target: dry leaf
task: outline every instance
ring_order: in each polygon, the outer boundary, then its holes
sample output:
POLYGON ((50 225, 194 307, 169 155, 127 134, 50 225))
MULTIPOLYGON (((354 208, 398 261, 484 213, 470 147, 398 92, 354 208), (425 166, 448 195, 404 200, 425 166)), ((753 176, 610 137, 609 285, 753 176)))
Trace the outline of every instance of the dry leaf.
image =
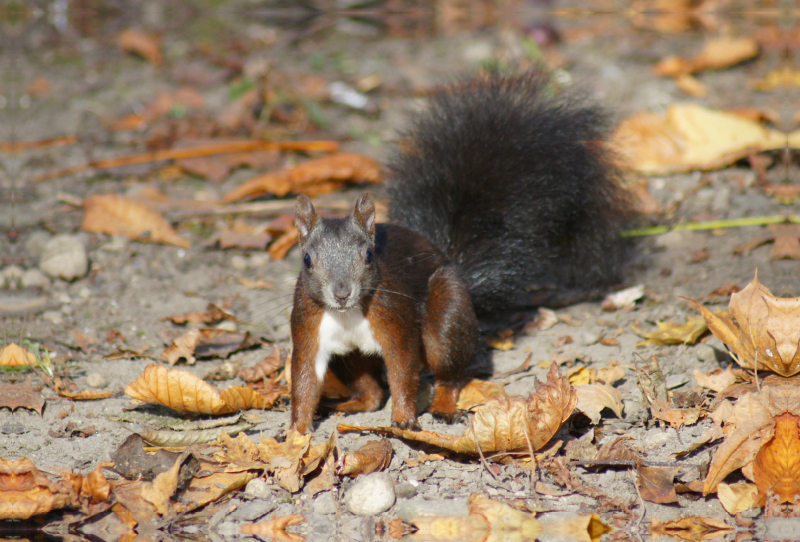
POLYGON ((792 87, 800 87, 800 70, 793 68, 789 65, 771 72, 762 80, 754 82, 752 86, 755 90, 768 92, 780 88, 788 89, 792 87))
POLYGON ((578 398, 576 408, 590 418, 592 424, 598 424, 601 417, 601 411, 605 408, 609 408, 621 419, 623 410, 622 397, 620 391, 608 385, 602 384, 585 384, 574 387, 578 398))
POLYGON ((708 95, 708 87, 707 87, 693 76, 688 74, 682 74, 676 78, 675 82, 678 88, 690 95, 696 97, 704 97, 708 95))
POLYGON ((275 439, 262 438, 259 444, 259 458, 268 465, 268 469, 272 472, 278 484, 285 489, 293 493, 298 491, 302 486, 302 479, 303 457, 308 454, 311 446, 311 434, 301 434, 291 428, 283 442, 279 442, 275 439))
POLYGON ((268 252, 273 261, 282 260, 291 248, 297 244, 299 236, 299 232, 296 228, 292 228, 285 233, 271 244, 268 250, 268 252))
POLYGON ((41 417, 43 408, 45 404, 45 400, 41 393, 33 389, 31 382, 27 379, 25 382, 13 384, 0 382, 0 408, 9 408, 11 412, 19 408, 25 408, 35 410, 41 417))
POLYGON ((203 324, 213 324, 225 320, 235 321, 236 319, 233 315, 217 306, 213 303, 209 303, 205 311, 201 312, 194 312, 168 316, 160 319, 163 321, 169 320, 176 324, 180 325, 188 323, 203 324))
POLYGON ((244 525, 240 526, 240 532, 246 534, 257 535, 276 540, 280 542, 301 542, 305 540, 305 537, 299 534, 286 532, 286 528, 306 521, 306 518, 294 514, 266 520, 261 522, 244 525))
POLYGON ((757 273, 754 279, 743 291, 732 294, 729 306, 732 319, 721 315, 716 315, 696 301, 691 300, 701 312, 713 334, 730 348, 736 361, 743 367, 750 369, 755 368, 757 359, 757 369, 773 371, 784 377, 792 376, 800 372, 800 298, 775 298, 768 289, 759 283, 757 273))
POLYGON ((307 161, 292 168, 259 176, 244 183, 223 197, 223 204, 246 199, 252 199, 263 195, 270 194, 280 197, 290 193, 305 194, 311 197, 339 190, 347 183, 378 183, 382 177, 379 164, 361 155, 346 153, 340 153, 307 161))
POLYGON ((644 285, 638 285, 614 293, 607 296, 601 304, 602 309, 608 311, 613 311, 621 308, 633 306, 637 300, 641 299, 644 295, 644 285))
POLYGON ((337 463, 337 472, 341 475, 347 475, 355 477, 361 474, 368 474, 377 471, 383 470, 388 467, 391 461, 393 449, 388 439, 382 438, 381 439, 369 442, 354 452, 347 452, 341 457, 337 463))
POLYGON ((36 365, 36 358, 34 354, 28 350, 14 343, 10 343, 0 350, 0 366, 13 367, 26 365, 36 365))
POLYGON ((36 515, 42 514, 76 504, 77 496, 74 489, 71 485, 53 481, 35 467, 34 463, 26 458, 15 460, 0 458, 0 520, 24 520, 36 515))
POLYGON ((637 466, 638 478, 637 484, 640 487, 642 499, 660 504, 666 504, 679 501, 672 481, 680 468, 666 468, 646 467, 640 464, 637 466))
POLYGON ((658 538, 664 536, 673 537, 690 542, 712 540, 727 535, 735 530, 733 527, 719 520, 708 517, 691 516, 672 521, 663 522, 655 518, 651 519, 651 523, 648 529, 653 538, 658 538))
POLYGON ((694 370, 693 375, 698 385, 716 392, 721 392, 736 382, 736 377, 730 367, 723 369, 716 369, 708 373, 702 373, 698 370, 694 370))
POLYGON ((169 510, 171 498, 177 489, 179 482, 179 474, 182 466, 188 457, 188 453, 183 453, 176 459, 171 468, 157 475, 152 482, 147 482, 142 485, 141 492, 141 498, 152 504, 159 515, 165 515, 169 510))
POLYGON ((467 411, 485 403, 493 397, 508 396, 504 390, 503 386, 494 382, 474 379, 459 390, 456 406, 457 409, 467 411))
POLYGON ((134 53, 139 55, 156 65, 160 65, 162 60, 161 51, 161 40, 159 36, 140 29, 130 28, 122 31, 118 36, 117 42, 123 51, 134 53))
POLYGON ((758 488, 760 502, 764 502, 769 494, 775 493, 782 503, 793 503, 796 497, 800 496, 800 435, 798 425, 800 416, 786 412, 775 417, 774 437, 760 449, 753 464, 753 473, 755 482, 758 488))
POLYGON ((240 369, 238 372, 239 377, 248 382, 254 382, 262 380, 270 376, 283 367, 285 363, 285 359, 281 357, 280 349, 276 347, 273 349, 272 353, 254 366, 240 369))
POLYGON ((620 123, 613 137, 618 153, 625 158, 625 166, 645 174, 653 175, 722 168, 755 152, 780 149, 786 147, 786 135, 778 131, 768 129, 756 122, 750 121, 733 114, 704 108, 694 104, 677 104, 669 107, 665 115, 647 112, 638 113, 620 123))
POLYGON ((596 455, 595 459, 600 461, 607 460, 617 460, 638 461, 640 452, 637 452, 634 448, 634 441, 632 437, 616 437, 601 446, 596 455))
POLYGON ((747 483, 739 483, 731 485, 720 483, 717 486, 717 495, 722 505, 729 514, 734 515, 750 509, 757 505, 758 492, 758 488, 755 484, 747 483))
POLYGON ((128 198, 114 194, 92 196, 84 200, 85 213, 80 227, 87 231, 112 235, 121 235, 137 240, 171 244, 186 248, 190 246, 189 242, 177 234, 167 220, 159 213, 150 209, 144 205, 128 198))
POLYGON ((656 401, 651 407, 651 412, 653 417, 667 422, 671 427, 677 430, 684 425, 692 425, 698 421, 701 413, 699 408, 692 408, 680 409, 672 408, 670 403, 662 401, 656 401))
POLYGON ((487 337, 486 342, 487 347, 495 350, 504 351, 508 351, 514 348, 514 339, 513 335, 508 337, 501 338, 497 337, 487 337))
POLYGON ((661 345, 694 344, 704 333, 708 331, 708 327, 703 317, 696 317, 689 316, 685 325, 681 325, 671 322, 655 322, 659 330, 651 332, 642 332, 635 323, 630 326, 636 334, 648 340, 641 342, 636 346, 652 344, 661 345))
POLYGON ((788 259, 800 260, 800 224, 784 223, 766 225, 766 227, 770 233, 763 237, 747 244, 734 249, 734 253, 740 253, 752 250, 766 243, 773 242, 774 244, 772 253, 770 257, 771 260, 788 259))
POLYGON ((721 70, 757 56, 759 51, 758 43, 753 39, 748 37, 719 37, 708 41, 693 59, 683 59, 676 57, 669 57, 655 66, 656 74, 662 76, 675 76, 709 70, 721 70))
POLYGON ((560 428, 575 408, 577 396, 566 378, 558 373, 555 362, 548 373, 546 383, 535 381, 535 391, 527 399, 523 397, 495 397, 476 409, 471 425, 462 436, 443 435, 429 431, 413 431, 390 427, 371 428, 340 425, 339 431, 370 431, 394 435, 408 440, 428 443, 458 453, 477 455, 479 448, 483 453, 540 450, 560 428))
POLYGON ((137 379, 126 387, 125 393, 135 399, 148 403, 159 404, 180 412, 216 415, 233 413, 240 409, 261 408, 268 408, 272 405, 268 399, 259 395, 252 389, 239 386, 226 389, 219 393, 206 382, 188 372, 177 369, 171 369, 151 363, 137 379))
POLYGON ((162 352, 162 358, 173 365, 183 360, 189 365, 193 365, 197 358, 226 357, 232 353, 251 347, 255 344, 249 333, 241 333, 215 328, 194 329, 175 339, 172 344, 162 352))

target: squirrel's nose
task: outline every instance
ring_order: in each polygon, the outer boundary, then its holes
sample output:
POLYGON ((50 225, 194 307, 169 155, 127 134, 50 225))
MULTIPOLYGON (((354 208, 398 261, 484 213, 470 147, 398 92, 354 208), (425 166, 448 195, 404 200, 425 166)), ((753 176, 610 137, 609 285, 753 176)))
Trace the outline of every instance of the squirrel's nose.
POLYGON ((346 301, 350 297, 351 289, 347 284, 341 283, 334 286, 333 290, 333 294, 336 300, 340 302, 346 301))

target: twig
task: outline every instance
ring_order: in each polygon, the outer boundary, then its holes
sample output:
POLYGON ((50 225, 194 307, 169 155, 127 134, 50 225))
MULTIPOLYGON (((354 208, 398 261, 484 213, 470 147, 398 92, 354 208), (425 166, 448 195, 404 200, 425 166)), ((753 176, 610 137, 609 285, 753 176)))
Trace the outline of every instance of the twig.
POLYGON ((638 477, 639 479, 638 471, 634 469, 631 472, 633 480, 633 485, 639 500, 639 502, 641 509, 641 514, 635 523, 634 522, 633 532, 639 540, 643 542, 643 540, 640 533, 641 525, 646 513, 645 503, 638 486, 638 477))
POLYGON ((643 228, 626 230, 621 233, 622 237, 634 237, 658 235, 672 231, 698 231, 716 229, 721 229, 748 226, 760 226, 785 222, 796 223, 800 223, 800 217, 796 216, 792 216, 770 215, 771 216, 761 216, 697 222, 688 222, 677 224, 673 226, 665 225, 643 228))
POLYGON ((492 472, 487 463, 485 459, 479 442, 478 441, 477 436, 473 430, 472 432, 473 438, 474 438, 480 459, 483 465, 497 483, 501 485, 501 483, 497 476, 492 472))
POLYGON ((528 448, 530 455, 531 461, 530 484, 530 490, 531 494, 534 494, 534 474, 536 471, 536 461, 534 451, 529 436, 527 426, 524 422, 522 426, 528 448))
POLYGON ((50 147, 55 146, 63 146, 76 143, 78 140, 77 136, 71 135, 73 136, 66 136, 50 139, 35 141, 20 141, 14 142, 0 141, 0 150, 10 152, 16 152, 24 150, 50 147))
MULTIPOLYGON (((639 464, 649 467, 674 467, 676 462, 631 460, 569 460, 568 464, 572 465, 591 466, 636 466, 639 464)), ((699 467, 699 464, 687 463, 681 463, 681 466, 694 467, 699 467)))
POLYGON ((339 145, 334 141, 239 141, 220 144, 182 149, 171 149, 155 151, 136 155, 93 161, 81 165, 54 171, 35 178, 31 182, 36 183, 93 169, 105 169, 128 165, 147 163, 167 160, 200 157, 241 152, 248 152, 260 150, 266 150, 318 152, 333 152, 337 150, 339 145))

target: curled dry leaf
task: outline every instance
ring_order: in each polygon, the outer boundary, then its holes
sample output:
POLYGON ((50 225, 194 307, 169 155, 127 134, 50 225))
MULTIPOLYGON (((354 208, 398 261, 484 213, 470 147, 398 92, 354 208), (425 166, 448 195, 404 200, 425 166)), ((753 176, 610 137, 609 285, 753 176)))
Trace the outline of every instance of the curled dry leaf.
POLYGON ((194 329, 175 339, 172 344, 162 352, 162 357, 172 365, 184 360, 188 365, 193 365, 197 358, 220 357, 226 357, 234 352, 251 347, 254 343, 249 333, 241 333, 215 328, 207 328, 205 329, 194 329))
POLYGON ((676 76, 708 70, 721 70, 757 56, 759 52, 758 44, 752 37, 719 37, 707 41, 700 52, 692 59, 684 59, 676 57, 669 57, 655 66, 656 74, 662 76, 676 76))
POLYGON ((719 520, 708 517, 691 516, 672 521, 663 522, 657 518, 653 518, 648 529, 653 538, 668 537, 672 537, 691 542, 710 540, 725 536, 735 530, 733 527, 719 520))
POLYGON ((620 391, 606 384, 583 384, 574 387, 577 397, 577 409, 585 414, 595 425, 599 423, 601 416, 601 411, 605 408, 609 408, 621 419, 623 408, 622 400, 622 396, 620 391))
POLYGON ((169 316, 160 319, 163 321, 169 320, 176 324, 180 325, 188 323, 203 324, 213 324, 225 320, 229 320, 236 321, 235 317, 231 314, 213 303, 209 303, 204 311, 187 313, 169 316))
POLYGON ((11 367, 36 364, 36 358, 34 354, 28 350, 14 343, 10 343, 0 350, 0 366, 11 367))
POLYGON ((337 472, 341 475, 347 475, 355 477, 361 474, 367 474, 387 468, 391 461, 393 449, 388 439, 382 438, 381 439, 369 442, 355 451, 346 453, 337 461, 337 472))
POLYGON ((740 292, 732 294, 729 306, 731 317, 716 315, 696 301, 691 300, 701 312, 713 334, 729 347, 738 363, 745 368, 772 371, 782 376, 787 377, 800 373, 800 298, 775 298, 766 287, 760 284, 756 273, 752 282, 740 292))
POLYGON ((768 495, 774 493, 782 503, 792 503, 800 494, 800 434, 798 426, 800 416, 786 412, 775 417, 774 437, 760 449, 753 464, 753 473, 761 504, 765 501, 768 495))
POLYGON ((161 51, 161 40, 159 36, 140 29, 131 28, 121 31, 117 38, 117 42, 124 51, 137 54, 156 65, 160 65, 162 60, 161 51))
POLYGON ((284 441, 279 442, 275 439, 262 437, 258 447, 260 460, 267 464, 267 468, 273 475, 278 484, 285 489, 293 493, 299 491, 304 482, 304 478, 318 468, 320 464, 331 454, 336 445, 336 433, 332 434, 327 442, 311 447, 311 434, 304 435, 292 429, 287 433, 284 441))
POLYGON ((675 476, 679 469, 677 468, 668 468, 646 467, 640 464, 637 466, 638 478, 638 484, 643 499, 654 503, 665 504, 673 503, 678 501, 677 494, 673 482, 675 476))
POLYGON ((776 417, 788 413, 795 416, 800 416, 800 393, 797 386, 779 385, 772 387, 768 387, 759 392, 746 394, 737 401, 732 412, 726 421, 723 430, 726 436, 725 440, 717 449, 709 468, 703 490, 704 495, 713 492, 718 484, 730 473, 753 462, 762 447, 775 436, 776 417))
POLYGON ((281 356, 280 348, 273 348, 272 353, 254 366, 240 369, 238 373, 239 377, 248 382, 254 382, 259 381, 272 375, 284 366, 285 361, 281 356))
POLYGON ((734 515, 750 509, 756 506, 759 490, 755 484, 745 482, 730 485, 723 483, 717 484, 717 495, 722 505, 729 514, 734 515))
POLYGON ((339 425, 339 431, 372 431, 397 436, 408 440, 428 443, 458 453, 478 455, 480 449, 482 453, 539 450, 550 440, 574 410, 578 397, 566 378, 558 372, 555 362, 548 373, 546 383, 535 381, 535 391, 528 397, 494 397, 476 410, 471 425, 462 436, 443 435, 429 431, 412 431, 391 427, 374 428, 339 425))
POLYGON ((694 370, 693 375, 698 384, 703 387, 719 393, 736 382, 736 377, 730 367, 723 369, 716 369, 708 373, 702 373, 698 370, 694 370))
POLYGON ((489 381, 473 379, 459 391, 456 405, 457 409, 466 411, 483 404, 493 397, 508 396, 502 385, 489 381))
POLYGON ((624 158, 623 166, 648 175, 654 175, 701 170, 719 169, 757 152, 784 148, 786 144, 786 135, 776 130, 767 129, 758 123, 740 117, 734 114, 704 108, 694 104, 677 104, 669 107, 664 115, 650 112, 640 112, 625 120, 619 125, 613 137, 614 144, 619 155, 624 158))
POLYGON ((138 379, 126 387, 125 393, 135 399, 148 403, 159 404, 180 412, 215 415, 229 414, 241 409, 260 408, 270 408, 269 400, 260 396, 252 389, 239 386, 226 389, 219 393, 209 384, 191 373, 177 369, 171 369, 155 364, 149 364, 138 379))
POLYGON ((24 520, 36 515, 45 513, 68 506, 73 503, 74 493, 70 487, 52 480, 36 468, 33 462, 26 458, 11 460, 0 458, 0 520, 24 520))
POLYGON ((297 515, 288 515, 252 524, 242 525, 239 531, 245 534, 259 535, 264 537, 282 542, 302 542, 306 538, 300 534, 286 532, 287 527, 306 521, 304 517, 297 515))
POLYGON ((695 316, 696 317, 688 317, 686 324, 681 325, 671 322, 656 322, 658 329, 652 332, 644 332, 639 329, 637 325, 633 324, 630 326, 636 334, 647 339, 636 346, 652 344, 662 345, 695 344, 700 337, 709 330, 704 318, 695 316))
POLYGON ((138 202, 116 194, 92 196, 83 201, 85 212, 81 226, 86 231, 116 235, 122 235, 136 240, 170 244, 185 248, 189 248, 190 244, 186 239, 178 235, 166 219, 159 213, 138 202))
POLYGON ((299 231, 295 228, 291 228, 272 243, 267 251, 273 260, 282 260, 291 248, 297 244, 299 237, 299 231))
POLYGON ((382 177, 380 167, 376 162, 359 154, 340 153, 307 161, 292 168, 259 176, 244 183, 224 196, 223 203, 229 203, 245 199, 251 199, 267 194, 278 196, 284 196, 290 193, 302 193, 312 197, 339 190, 347 183, 378 183, 382 177))

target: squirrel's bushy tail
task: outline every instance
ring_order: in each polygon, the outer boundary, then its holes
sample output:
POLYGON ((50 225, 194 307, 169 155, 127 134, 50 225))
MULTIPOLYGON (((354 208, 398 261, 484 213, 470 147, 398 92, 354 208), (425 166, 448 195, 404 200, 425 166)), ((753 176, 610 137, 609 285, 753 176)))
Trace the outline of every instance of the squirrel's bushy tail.
POLYGON ((492 75, 457 84, 433 96, 427 109, 416 117, 409 131, 404 134, 400 152, 389 164, 390 176, 391 220, 425 235, 459 266, 470 287, 478 316, 484 319, 539 305, 558 304, 597 295, 620 280, 627 250, 619 235, 622 225, 631 217, 630 206, 605 149, 607 123, 605 115, 598 109, 561 95, 554 96, 547 78, 538 72, 512 76, 492 75))

